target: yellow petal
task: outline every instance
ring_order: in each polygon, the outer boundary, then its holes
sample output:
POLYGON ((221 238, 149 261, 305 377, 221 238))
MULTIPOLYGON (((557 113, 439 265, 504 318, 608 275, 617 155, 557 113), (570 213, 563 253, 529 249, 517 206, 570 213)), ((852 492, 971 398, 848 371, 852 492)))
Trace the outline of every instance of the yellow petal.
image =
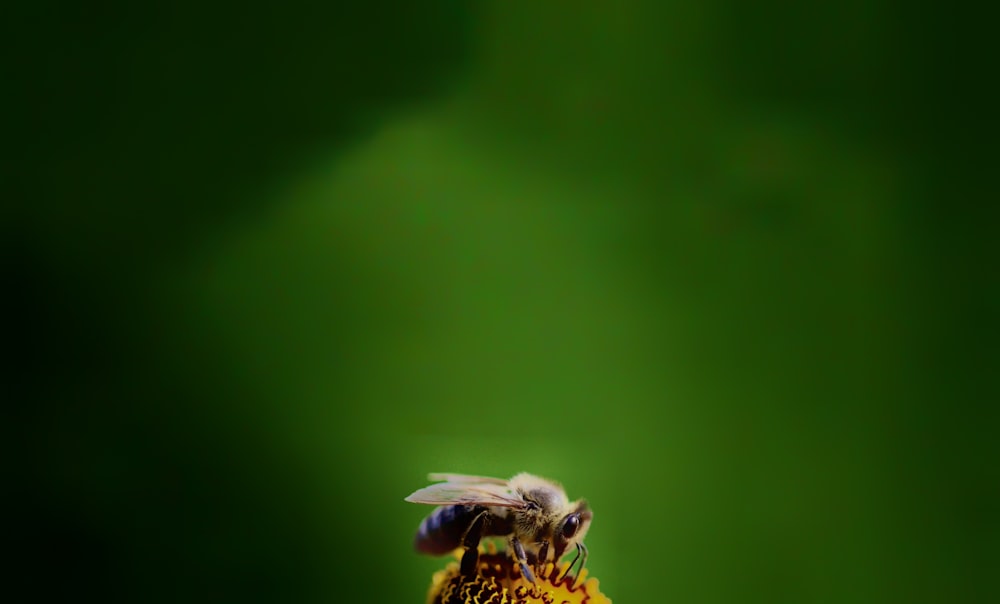
POLYGON ((587 570, 583 570, 579 578, 565 575, 569 564, 564 563, 558 567, 549 562, 541 572, 536 572, 536 583, 533 584, 522 577, 518 565, 505 553, 480 553, 476 577, 465 578, 460 575, 458 562, 452 562, 443 570, 434 574, 428 597, 428 604, 610 604, 610 600, 600 592, 598 579, 587 578, 587 570))

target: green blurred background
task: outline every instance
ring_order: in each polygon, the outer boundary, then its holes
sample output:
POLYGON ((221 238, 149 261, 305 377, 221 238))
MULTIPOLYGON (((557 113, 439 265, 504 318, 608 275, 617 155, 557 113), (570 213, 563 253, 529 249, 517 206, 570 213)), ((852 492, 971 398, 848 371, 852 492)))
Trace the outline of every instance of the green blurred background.
POLYGON ((482 1, 434 0, 420 3, 31 3, 6 9, 9 159, 4 223, 12 350, 6 465, 17 581, 32 597, 133 602, 422 602, 432 573, 444 563, 412 552, 412 533, 429 508, 402 502, 433 470, 507 476, 523 470, 558 479, 595 509, 588 567, 615 602, 986 602, 983 579, 998 568, 994 391, 987 388, 995 362, 986 319, 998 302, 988 266, 997 211, 963 170, 988 170, 989 156, 975 153, 986 111, 955 65, 972 70, 984 43, 950 16, 882 2, 482 1))

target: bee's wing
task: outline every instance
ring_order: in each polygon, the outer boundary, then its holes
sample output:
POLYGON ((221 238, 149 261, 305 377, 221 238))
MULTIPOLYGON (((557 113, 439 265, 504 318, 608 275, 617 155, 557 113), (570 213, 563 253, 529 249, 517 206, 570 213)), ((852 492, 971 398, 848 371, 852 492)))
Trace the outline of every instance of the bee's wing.
POLYGON ((522 508, 526 506, 525 500, 508 489, 505 481, 504 485, 489 483, 457 482, 443 482, 420 489, 404 499, 409 502, 436 505, 474 505, 522 508))
POLYGON ((509 481, 505 479, 481 476, 447 473, 432 473, 428 475, 428 479, 433 482, 445 481, 455 483, 474 483, 483 484, 506 485, 509 481))

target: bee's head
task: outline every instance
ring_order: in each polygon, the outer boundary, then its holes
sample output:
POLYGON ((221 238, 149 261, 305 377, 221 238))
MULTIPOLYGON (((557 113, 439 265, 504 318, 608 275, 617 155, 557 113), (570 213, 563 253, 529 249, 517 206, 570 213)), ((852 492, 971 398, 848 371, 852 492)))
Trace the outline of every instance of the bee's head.
POLYGON ((580 500, 573 504, 570 512, 562 517, 555 528, 553 539, 556 552, 564 552, 569 546, 582 540, 588 530, 592 517, 592 513, 586 501, 580 500))

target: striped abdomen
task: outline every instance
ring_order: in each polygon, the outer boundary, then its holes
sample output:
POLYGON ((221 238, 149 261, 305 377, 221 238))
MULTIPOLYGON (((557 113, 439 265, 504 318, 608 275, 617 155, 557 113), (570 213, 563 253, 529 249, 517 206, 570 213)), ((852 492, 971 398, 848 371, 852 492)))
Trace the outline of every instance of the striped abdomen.
POLYGON ((442 555, 450 552, 461 546, 463 537, 478 514, 486 509, 478 506, 450 505, 437 508, 421 522, 414 541, 415 549, 423 553, 434 555, 442 555))

